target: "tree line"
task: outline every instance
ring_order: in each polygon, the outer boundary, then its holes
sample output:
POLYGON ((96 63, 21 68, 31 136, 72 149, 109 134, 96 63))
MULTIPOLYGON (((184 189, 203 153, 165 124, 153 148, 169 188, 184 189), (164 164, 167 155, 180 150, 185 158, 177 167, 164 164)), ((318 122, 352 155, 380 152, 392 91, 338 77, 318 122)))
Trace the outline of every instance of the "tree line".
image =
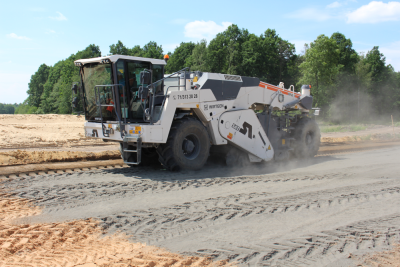
POLYGON ((14 104, 10 104, 0 103, 0 114, 13 114, 15 113, 15 109, 20 105, 16 103, 14 104))
MULTIPOLYGON (((193 70, 257 77, 261 80, 275 85, 284 82, 287 89, 292 84, 299 92, 302 84, 312 84, 311 92, 314 98, 314 106, 320 107, 323 115, 334 119, 340 112, 345 119, 365 117, 370 113, 379 114, 391 113, 400 111, 400 72, 395 72, 392 66, 386 64, 386 59, 376 46, 365 54, 360 54, 355 51, 350 38, 346 38, 344 34, 337 32, 329 36, 321 35, 309 44, 305 44, 304 49, 301 54, 297 53, 293 44, 283 39, 273 29, 268 29, 260 35, 251 34, 247 29, 241 29, 236 25, 231 25, 208 43, 205 39, 197 43, 191 42, 183 42, 175 49, 173 53, 169 52, 170 58, 166 67, 166 73, 172 73, 188 66, 193 70)), ((74 66, 73 60, 102 56, 99 47, 93 44, 66 59, 58 62, 53 66, 41 65, 38 70, 31 78, 28 91, 28 97, 23 104, 16 108, 15 113, 54 113, 67 114, 71 113, 71 83, 80 80, 78 68, 74 66)), ((126 47, 122 42, 110 45, 109 55, 117 54, 162 59, 164 55, 163 47, 152 41, 142 47, 137 45, 131 48, 126 47)))

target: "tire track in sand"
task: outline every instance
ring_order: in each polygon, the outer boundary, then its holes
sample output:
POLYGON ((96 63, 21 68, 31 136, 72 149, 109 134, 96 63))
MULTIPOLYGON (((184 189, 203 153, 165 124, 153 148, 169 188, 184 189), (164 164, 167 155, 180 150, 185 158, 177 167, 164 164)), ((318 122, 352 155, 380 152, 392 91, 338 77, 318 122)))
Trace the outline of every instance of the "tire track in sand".
MULTIPOLYGON (((94 181, 98 177, 109 175, 108 171, 101 170, 97 171, 88 171, 84 173, 76 173, 56 174, 41 176, 17 177, 12 179, 8 179, 0 185, 0 189, 13 189, 12 194, 21 198, 34 199, 38 205, 48 207, 55 207, 61 205, 71 207, 88 204, 95 203, 100 200, 103 201, 109 199, 125 198, 146 193, 157 193, 178 191, 203 187, 211 187, 229 185, 252 183, 260 183, 264 184, 273 183, 282 183, 300 181, 309 181, 331 179, 351 175, 344 173, 334 173, 323 175, 307 175, 302 177, 296 176, 289 178, 285 175, 276 175, 270 179, 266 179, 262 176, 246 176, 197 179, 199 178, 181 179, 185 175, 173 175, 174 179, 169 178, 169 174, 161 179, 154 180, 148 179, 136 179, 132 181, 124 181, 120 182, 112 181, 80 183, 64 183, 65 180, 75 178, 78 182, 82 174, 87 181, 92 175, 94 181), (54 184, 51 187, 47 184, 54 184), (54 182, 59 180, 59 184, 54 182), (52 181, 48 183, 45 181, 52 181)), ((118 174, 124 174, 126 170, 120 170, 118 174)))
POLYGON ((97 221, 91 219, 59 223, 41 224, 18 224, 18 219, 28 215, 37 215, 41 210, 32 206, 32 201, 11 196, 3 193, 0 197, 0 266, 73 266, 91 264, 90 266, 207 266, 233 266, 227 261, 212 262, 210 258, 193 256, 187 257, 169 252, 164 249, 127 241, 127 237, 123 235, 103 236, 104 232, 97 221))
MULTIPOLYGON (((356 203, 373 202, 377 200, 396 198, 400 197, 400 186, 391 186, 384 182, 378 182, 373 185, 352 186, 273 198, 267 193, 256 193, 232 195, 191 202, 144 211, 126 212, 102 218, 102 226, 110 232, 119 231, 133 234, 136 240, 146 241, 153 244, 181 236, 189 236, 193 233, 212 226, 225 224, 235 220, 252 217, 251 221, 257 220, 256 216, 289 213, 300 213, 311 210, 325 210, 356 203)), ((229 258, 244 264, 295 266, 299 265, 298 261, 303 262, 307 266, 322 256, 328 262, 335 257, 329 254, 352 252, 367 246, 372 242, 374 247, 393 244, 400 231, 397 227, 388 227, 400 223, 400 213, 386 219, 371 220, 340 228, 335 231, 323 231, 320 236, 313 236, 297 240, 286 240, 283 244, 277 243, 272 247, 265 247, 258 245, 246 249, 234 248, 232 253, 228 253, 224 250, 204 250, 198 251, 198 255, 204 255, 221 258, 229 258), (389 221, 378 228, 374 225, 383 221, 389 221), (373 235, 380 228, 379 234, 373 235), (360 225, 364 226, 364 231, 360 225)))

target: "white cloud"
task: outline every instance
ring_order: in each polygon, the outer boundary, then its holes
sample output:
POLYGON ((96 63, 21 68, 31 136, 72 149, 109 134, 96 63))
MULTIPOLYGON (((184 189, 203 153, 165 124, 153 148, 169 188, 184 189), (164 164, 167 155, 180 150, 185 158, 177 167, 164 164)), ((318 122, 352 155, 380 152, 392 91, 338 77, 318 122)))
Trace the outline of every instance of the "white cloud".
POLYGON ((60 12, 55 12, 59 15, 56 17, 48 17, 51 19, 61 21, 67 20, 67 18, 60 12))
POLYGON ((337 2, 330 3, 332 4, 327 5, 327 8, 337 8, 342 6, 343 4, 336 1, 337 2))
POLYGON ((356 10, 348 14, 347 15, 347 23, 375 23, 389 21, 395 21, 400 20, 400 2, 392 2, 384 3, 381 1, 373 1, 368 4, 362 6, 356 10))
POLYGON ((330 19, 333 18, 328 12, 314 8, 304 8, 291 13, 285 15, 285 17, 290 18, 305 20, 318 21, 325 21, 330 19))
POLYGON ((30 38, 23 36, 18 36, 17 34, 13 33, 5 35, 9 38, 21 40, 31 40, 30 38))
POLYGON ((185 27, 184 35, 187 37, 198 40, 203 39, 210 40, 218 33, 222 32, 228 28, 233 23, 229 22, 222 22, 222 25, 219 25, 213 21, 194 21, 186 24, 185 27))

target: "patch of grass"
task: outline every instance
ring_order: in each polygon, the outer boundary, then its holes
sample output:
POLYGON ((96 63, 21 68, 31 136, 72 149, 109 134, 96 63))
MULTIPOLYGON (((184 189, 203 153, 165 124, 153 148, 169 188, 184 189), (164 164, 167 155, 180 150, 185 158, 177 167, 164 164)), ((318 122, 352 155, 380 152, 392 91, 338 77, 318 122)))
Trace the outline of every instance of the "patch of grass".
POLYGON ((350 125, 349 130, 352 131, 359 131, 366 130, 367 128, 366 126, 360 125, 350 125))
POLYGON ((329 126, 325 126, 321 125, 320 128, 321 132, 325 133, 334 132, 352 132, 366 130, 367 128, 366 126, 362 125, 345 125, 329 126))
POLYGON ((344 126, 321 126, 320 129, 322 133, 335 132, 344 132, 343 127, 344 126))
POLYGON ((400 122, 397 122, 395 123, 394 124, 395 127, 400 127, 400 122))

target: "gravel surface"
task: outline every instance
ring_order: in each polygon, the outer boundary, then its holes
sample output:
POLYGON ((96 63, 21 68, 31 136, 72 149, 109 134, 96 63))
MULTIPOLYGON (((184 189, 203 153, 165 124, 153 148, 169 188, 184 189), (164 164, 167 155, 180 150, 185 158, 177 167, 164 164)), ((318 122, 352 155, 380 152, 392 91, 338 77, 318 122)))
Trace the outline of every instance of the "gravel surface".
POLYGON ((20 197, 32 200, 44 209, 41 215, 27 217, 22 221, 31 223, 58 222, 75 219, 98 218, 105 230, 110 234, 120 231, 132 235, 131 240, 169 249, 173 252, 196 256, 211 256, 218 260, 227 258, 238 262, 240 266, 357 266, 351 255, 387 249, 399 242, 400 226, 400 182, 399 147, 333 156, 321 156, 308 161, 294 161, 252 166, 246 169, 230 169, 216 163, 209 163, 203 171, 173 173, 157 168, 131 168, 111 169, 7 179, 1 183, 0 187, 20 197))

